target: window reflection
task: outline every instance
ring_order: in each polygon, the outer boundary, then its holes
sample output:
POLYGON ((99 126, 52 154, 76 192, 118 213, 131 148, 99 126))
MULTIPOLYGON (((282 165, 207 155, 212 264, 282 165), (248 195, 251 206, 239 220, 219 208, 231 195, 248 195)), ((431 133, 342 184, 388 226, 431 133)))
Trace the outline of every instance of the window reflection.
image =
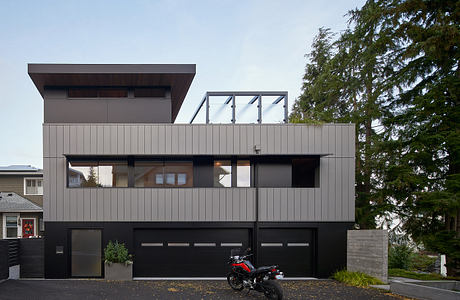
POLYGON ((250 161, 248 160, 241 160, 237 161, 237 187, 250 187, 250 161))
POLYGON ((214 161, 214 187, 231 187, 231 180, 232 174, 231 161, 229 160, 222 160, 218 161, 214 161))
POLYGON ((193 187, 193 162, 160 161, 135 161, 135 187, 193 187))
POLYGON ((192 162, 165 162, 164 171, 166 175, 166 184, 169 186, 174 185, 172 186, 189 187, 193 187, 193 166, 192 162))
POLYGON ((128 187, 128 170, 126 162, 92 161, 69 161, 68 180, 68 187, 128 187))
POLYGON ((159 187, 163 186, 164 182, 163 177, 163 162, 153 161, 136 161, 134 170, 135 178, 135 187, 159 187))

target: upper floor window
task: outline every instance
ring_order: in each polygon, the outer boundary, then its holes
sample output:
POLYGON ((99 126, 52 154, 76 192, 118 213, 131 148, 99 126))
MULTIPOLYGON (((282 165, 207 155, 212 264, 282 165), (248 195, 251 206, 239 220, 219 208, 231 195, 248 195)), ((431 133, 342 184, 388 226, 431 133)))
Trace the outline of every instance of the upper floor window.
POLYGON ((68 187, 128 187, 128 167, 126 161, 112 161, 98 160, 96 161, 69 161, 68 172, 68 187))
POLYGON ((214 161, 214 187, 231 187, 232 185, 232 168, 231 161, 229 160, 221 160, 217 161, 214 161))
POLYGON ((43 195, 43 179, 41 178, 25 178, 24 181, 24 195, 43 195))
POLYGON ((80 187, 123 187, 138 188, 199 187, 252 187, 252 165, 249 159, 238 159, 234 158, 214 160, 210 157, 184 157, 180 158, 172 157, 148 157, 126 156, 105 158, 104 157, 68 157, 67 180, 67 187, 71 188, 80 187))
POLYGON ((292 160, 292 187, 303 187, 312 188, 319 187, 319 176, 320 168, 319 170, 320 161, 319 157, 313 157, 309 158, 300 158, 292 160))
POLYGON ((215 160, 214 163, 214 171, 213 169, 214 177, 214 187, 251 187, 251 169, 249 160, 215 160))
POLYGON ((145 97, 151 97, 149 98, 155 97, 159 97, 164 98, 166 95, 166 88, 146 87, 144 88, 134 88, 134 97, 138 97, 142 98, 145 97))
POLYGON ((251 182, 250 178, 251 172, 250 161, 248 160, 238 160, 237 163, 237 173, 236 175, 237 187, 249 187, 251 186, 251 182))
POLYGON ((134 166, 134 187, 193 187, 193 163, 190 161, 141 161, 135 161, 134 166))
POLYGON ((128 98, 128 92, 132 90, 132 94, 130 97, 134 96, 136 98, 162 98, 166 97, 167 88, 161 87, 70 87, 67 91, 68 98, 128 98))
POLYGON ((82 87, 78 87, 74 88, 68 88, 68 97, 71 98, 124 98, 128 97, 128 88, 121 87, 119 88, 116 87, 112 88, 104 88, 82 87))

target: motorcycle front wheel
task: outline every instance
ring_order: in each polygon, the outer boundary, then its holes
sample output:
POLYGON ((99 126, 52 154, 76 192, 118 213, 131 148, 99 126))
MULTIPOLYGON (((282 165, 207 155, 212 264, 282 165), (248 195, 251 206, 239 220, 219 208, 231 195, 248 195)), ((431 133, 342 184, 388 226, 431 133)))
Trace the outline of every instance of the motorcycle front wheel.
POLYGON ((282 300, 283 298, 283 293, 281 288, 278 283, 271 280, 268 281, 265 281, 265 282, 261 284, 264 286, 264 295, 269 299, 278 300, 282 300))
POLYGON ((243 290, 244 287, 243 282, 237 274, 232 272, 227 275, 227 281, 231 288, 235 290, 239 291, 243 290))

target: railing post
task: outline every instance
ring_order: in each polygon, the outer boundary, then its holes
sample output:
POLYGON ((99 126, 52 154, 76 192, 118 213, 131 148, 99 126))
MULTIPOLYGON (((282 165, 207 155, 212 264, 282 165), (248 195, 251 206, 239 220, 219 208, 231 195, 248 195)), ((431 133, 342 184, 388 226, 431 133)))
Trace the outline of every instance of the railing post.
POLYGON ((232 123, 235 124, 236 122, 236 114, 235 116, 236 103, 235 94, 233 94, 232 97, 232 123))
POLYGON ((288 92, 286 92, 284 99, 284 123, 288 123, 289 122, 288 117, 288 92))
POLYGON ((209 95, 210 94, 206 93, 206 124, 209 124, 209 95))
POLYGON ((262 122, 262 95, 259 95, 258 100, 258 123, 261 124, 262 122))

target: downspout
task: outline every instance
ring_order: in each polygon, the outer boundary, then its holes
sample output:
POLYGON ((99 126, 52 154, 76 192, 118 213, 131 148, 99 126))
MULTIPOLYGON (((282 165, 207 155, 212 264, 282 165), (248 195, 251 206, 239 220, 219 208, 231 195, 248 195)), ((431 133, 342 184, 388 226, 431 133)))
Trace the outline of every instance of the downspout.
POLYGON ((255 220, 253 230, 253 247, 254 263, 257 267, 258 265, 258 257, 259 249, 258 245, 259 225, 259 194, 258 173, 259 162, 258 164, 258 159, 255 160, 254 169, 254 176, 255 198, 255 220))

